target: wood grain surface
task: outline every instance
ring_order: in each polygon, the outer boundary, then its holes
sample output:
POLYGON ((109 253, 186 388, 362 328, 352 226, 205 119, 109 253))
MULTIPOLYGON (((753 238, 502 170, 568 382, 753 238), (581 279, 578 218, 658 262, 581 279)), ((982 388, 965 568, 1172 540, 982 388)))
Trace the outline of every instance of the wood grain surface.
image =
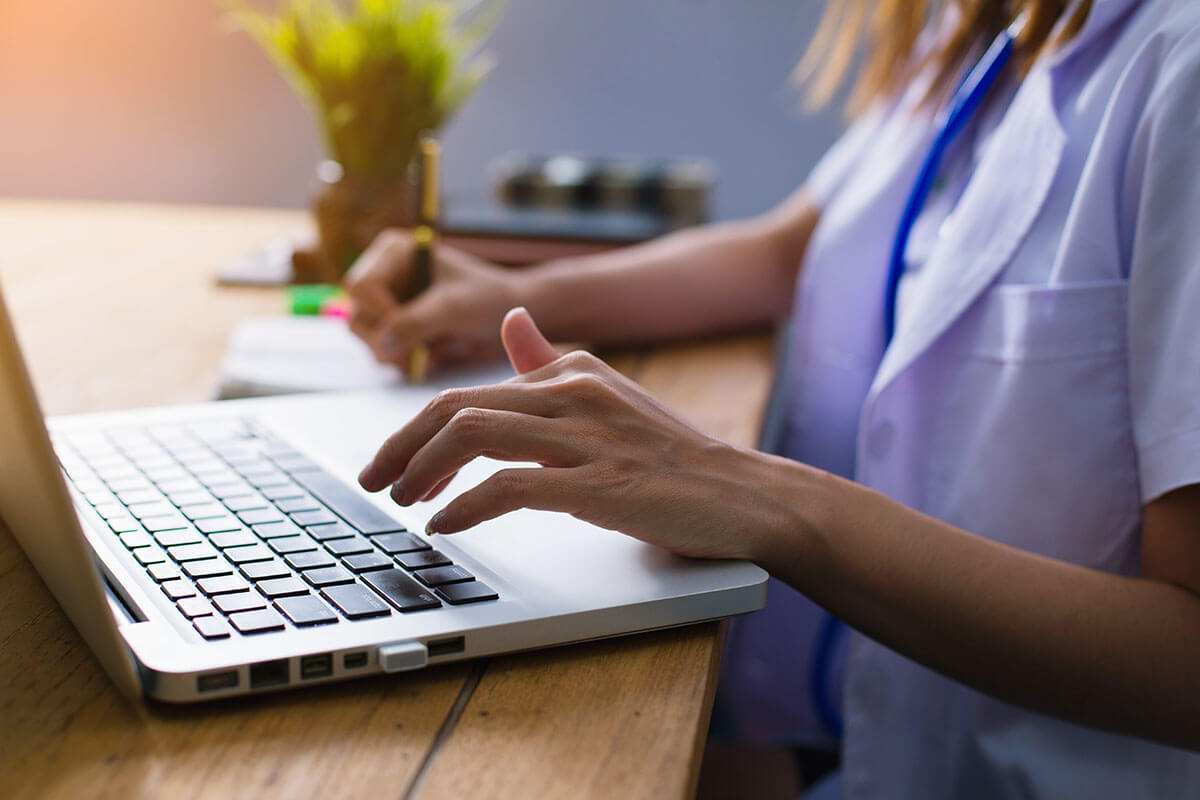
MULTIPOLYGON (((690 797, 694 786, 720 658, 723 627, 715 623, 304 690, 186 708, 130 704, 121 699, 6 531, 0 533, 0 798, 233 798, 690 797)), ((0 201, 0 279, 45 411, 56 414, 198 401, 212 396, 220 358, 233 325, 247 314, 279 312, 284 302, 277 289, 218 289, 211 280, 217 265, 282 232, 304 227, 303 215, 282 211, 89 205, 0 201)), ((768 337, 759 335, 615 355, 611 361, 702 428, 736 444, 753 443, 771 371, 768 337)))

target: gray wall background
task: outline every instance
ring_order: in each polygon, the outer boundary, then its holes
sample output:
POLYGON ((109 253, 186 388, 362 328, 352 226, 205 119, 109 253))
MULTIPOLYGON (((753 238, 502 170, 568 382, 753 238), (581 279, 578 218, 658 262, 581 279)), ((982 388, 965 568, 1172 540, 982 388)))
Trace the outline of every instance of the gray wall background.
MULTIPOLYGON (((445 132, 445 183, 456 196, 483 196, 485 164, 508 150, 661 157, 683 155, 713 158, 719 169, 715 214, 723 219, 769 208, 798 184, 838 131, 836 114, 806 115, 788 78, 824 4, 797 0, 513 0, 488 48, 499 62, 487 82, 445 132)), ((246 36, 225 33, 218 3, 203 0, 0 0, 0 194, 8 196, 283 206, 305 205, 320 147, 308 114, 246 36)))

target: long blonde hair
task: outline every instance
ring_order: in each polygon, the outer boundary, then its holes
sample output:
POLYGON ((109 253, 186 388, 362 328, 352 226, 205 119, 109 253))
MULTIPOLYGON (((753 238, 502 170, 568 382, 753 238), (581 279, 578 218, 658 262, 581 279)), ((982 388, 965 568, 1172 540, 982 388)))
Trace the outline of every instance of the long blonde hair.
POLYGON ((796 77, 807 84, 807 102, 814 107, 827 104, 846 80, 859 52, 865 54, 849 97, 848 110, 854 114, 875 99, 895 92, 920 70, 932 67, 934 76, 926 101, 946 95, 976 44, 990 40, 1025 11, 1030 16, 1016 42, 1015 67, 1023 73, 1044 50, 1057 47, 1079 33, 1091 9, 1092 0, 1081 0, 1057 35, 1051 36, 1060 18, 1066 13, 1069 0, 830 0, 808 50, 796 70, 796 77), (931 20, 941 17, 951 3, 958 10, 958 22, 946 37, 924 57, 916 59, 914 52, 919 34, 931 20))

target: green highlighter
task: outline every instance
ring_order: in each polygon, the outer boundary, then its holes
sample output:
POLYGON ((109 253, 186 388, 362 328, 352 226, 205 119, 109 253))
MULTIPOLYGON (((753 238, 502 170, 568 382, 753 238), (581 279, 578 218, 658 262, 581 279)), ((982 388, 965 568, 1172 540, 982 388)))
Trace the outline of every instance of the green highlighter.
POLYGON ((329 301, 340 296, 342 291, 339 286, 330 284, 307 284, 291 286, 288 290, 288 295, 290 310, 293 315, 300 315, 313 316, 321 314, 324 307, 329 301))

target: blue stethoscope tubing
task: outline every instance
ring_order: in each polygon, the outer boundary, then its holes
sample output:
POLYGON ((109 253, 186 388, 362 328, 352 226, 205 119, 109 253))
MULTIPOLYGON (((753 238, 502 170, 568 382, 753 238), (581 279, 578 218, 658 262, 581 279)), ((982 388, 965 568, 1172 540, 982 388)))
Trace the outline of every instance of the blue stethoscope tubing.
MULTIPOLYGON (((905 253, 912 230, 935 182, 945 153, 981 105, 1012 57, 1015 41, 1026 20, 1024 14, 1007 29, 998 35, 959 86, 937 121, 940 128, 925 158, 903 210, 891 250, 884 290, 884 318, 885 350, 895 335, 897 295, 901 278, 905 270, 905 253)), ((810 699, 818 717, 830 733, 840 739, 845 731, 838 703, 832 690, 834 652, 845 626, 833 614, 826 614, 818 631, 810 672, 810 699)))

